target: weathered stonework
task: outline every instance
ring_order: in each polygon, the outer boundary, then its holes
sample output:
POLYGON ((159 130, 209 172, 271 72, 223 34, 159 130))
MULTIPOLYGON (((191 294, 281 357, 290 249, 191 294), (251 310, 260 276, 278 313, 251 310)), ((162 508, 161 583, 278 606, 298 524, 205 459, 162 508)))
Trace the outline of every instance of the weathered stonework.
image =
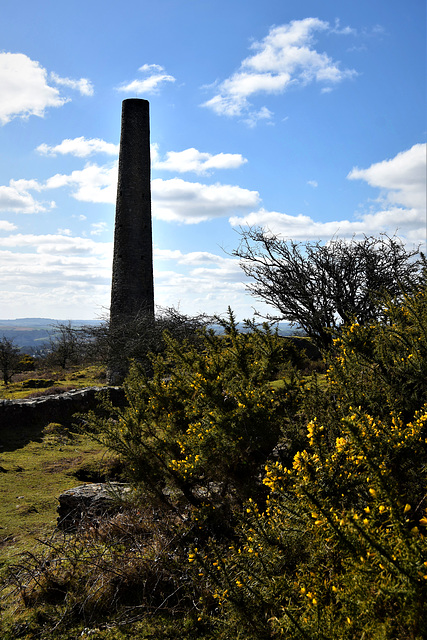
POLYGON ((115 224, 114 247, 110 315, 110 330, 116 344, 111 349, 109 367, 109 381, 113 384, 121 384, 125 373, 124 366, 120 356, 120 326, 138 315, 147 315, 154 318, 154 293, 151 204, 150 145, 149 102, 141 99, 127 99, 122 102, 122 114, 115 224))
POLYGON ((124 406, 125 398, 123 389, 116 387, 92 387, 79 390, 74 390, 59 394, 31 399, 15 400, 0 400, 0 443, 1 441, 1 428, 15 428, 42 427, 51 422, 56 422, 66 426, 71 426, 74 414, 86 412, 97 407, 99 393, 107 391, 112 402, 116 406, 124 406))

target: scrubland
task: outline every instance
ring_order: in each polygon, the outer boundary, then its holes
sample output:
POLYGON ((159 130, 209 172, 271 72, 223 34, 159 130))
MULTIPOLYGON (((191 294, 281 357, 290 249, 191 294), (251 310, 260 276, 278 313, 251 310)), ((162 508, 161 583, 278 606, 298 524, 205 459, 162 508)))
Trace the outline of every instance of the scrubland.
POLYGON ((134 363, 124 384, 128 404, 122 411, 111 406, 106 395, 75 431, 50 424, 22 447, 17 443, 0 454, 2 493, 2 636, 6 638, 186 639, 255 640, 280 638, 337 640, 422 640, 427 626, 426 480, 427 466, 427 292, 423 290, 404 295, 399 302, 384 300, 381 320, 362 325, 350 322, 335 333, 332 346, 323 355, 322 363, 310 363, 291 341, 279 337, 266 326, 240 333, 231 314, 221 336, 206 330, 193 342, 166 337, 166 350, 154 357, 150 373, 134 363), (122 505, 120 512, 97 523, 83 522, 77 532, 54 532, 54 501, 59 491, 100 474, 123 478, 132 485, 132 498, 122 505))

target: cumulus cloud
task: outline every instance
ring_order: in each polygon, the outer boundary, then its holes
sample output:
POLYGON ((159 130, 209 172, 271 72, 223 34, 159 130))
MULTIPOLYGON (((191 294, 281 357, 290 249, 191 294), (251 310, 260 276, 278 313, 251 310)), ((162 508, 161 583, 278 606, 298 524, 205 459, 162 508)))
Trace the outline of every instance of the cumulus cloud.
POLYGON ((30 247, 34 248, 35 253, 48 256, 57 255, 63 256, 65 261, 66 256, 93 255, 103 255, 110 252, 111 247, 111 243, 101 243, 84 237, 72 236, 67 232, 62 234, 15 234, 5 237, 0 237, 0 248, 19 248, 24 249, 30 247))
POLYGON ((347 220, 324 222, 316 222, 310 217, 302 214, 294 215, 261 209, 242 217, 234 216, 229 219, 230 224, 234 227, 257 226, 263 227, 276 234, 283 235, 284 237, 299 240, 315 238, 316 239, 329 239, 336 234, 342 237, 350 237, 368 232, 366 225, 363 221, 351 222, 347 220))
POLYGON ((8 186, 0 185, 0 211, 9 212, 29 214, 41 212, 46 210, 55 206, 54 202, 49 203, 37 201, 29 191, 32 190, 40 191, 40 185, 34 180, 11 180, 8 186))
POLYGON ((347 237, 367 235, 376 235, 381 232, 398 233, 408 241, 417 243, 425 236, 426 226, 426 144, 416 144, 411 149, 397 154, 394 158, 373 164, 367 169, 354 168, 346 177, 351 180, 358 179, 364 180, 373 187, 382 189, 381 194, 366 212, 351 219, 338 220, 325 222, 317 222, 308 216, 294 215, 261 209, 242 217, 232 216, 229 221, 232 227, 249 226, 260 226, 288 238, 299 239, 329 239, 333 236, 347 237))
POLYGON ((156 303, 162 306, 176 305, 183 313, 196 314, 201 312, 214 314, 219 313, 225 313, 229 304, 240 317, 247 317, 253 314, 248 312, 250 298, 245 289, 245 277, 239 265, 239 260, 218 255, 205 251, 184 253, 174 249, 154 249, 156 303))
POLYGON ((153 64, 149 65, 145 64, 138 69, 146 76, 141 79, 136 79, 128 83, 124 83, 117 88, 118 91, 126 93, 133 93, 137 95, 146 94, 154 94, 158 93, 165 83, 175 83, 175 78, 165 72, 164 68, 159 65, 153 64))
POLYGON ((81 95, 90 96, 94 95, 94 89, 92 83, 86 78, 82 78, 77 80, 68 78, 61 77, 57 74, 51 71, 50 77, 53 82, 58 85, 67 87, 78 91, 81 95))
POLYGON ((48 179, 43 186, 44 189, 53 189, 65 187, 71 187, 71 195, 76 199, 80 201, 99 203, 107 203, 112 204, 116 201, 117 168, 117 164, 100 166, 96 164, 87 163, 83 169, 74 171, 70 174, 57 174, 48 179))
POLYGON ((12 223, 8 221, 4 220, 0 220, 0 231, 7 232, 13 231, 16 230, 17 226, 12 223))
MULTIPOLYGON (((202 183, 186 181, 180 178, 175 178, 168 180, 158 178, 153 180, 151 184, 153 216, 166 221, 193 224, 215 218, 229 216, 235 213, 249 210, 259 204, 260 198, 257 191, 252 191, 234 185, 220 184, 207 185, 202 183)), ((48 179, 43 185, 37 185, 39 189, 71 188, 71 196, 80 201, 89 202, 114 204, 116 200, 117 182, 117 164, 100 166, 96 164, 87 163, 83 170, 76 170, 69 174, 57 174, 48 179)))
MULTIPOLYGON (((5 238, 0 237, 0 292, 3 312, 7 315, 10 308, 14 316, 27 315, 29 307, 35 315, 70 318, 93 318, 96 313, 101 316, 109 304, 113 242, 102 243, 90 238, 73 236, 66 228, 59 234, 12 234, 5 238)), ((225 312, 229 304, 242 317, 247 317, 250 298, 244 289, 244 277, 236 259, 203 251, 185 253, 176 249, 154 249, 156 305, 165 307, 174 306, 188 314, 225 312)))
POLYGON ((207 265, 228 266, 236 264, 236 260, 232 258, 227 258, 210 252, 202 251, 183 253, 179 250, 175 249, 176 250, 154 248, 154 258, 157 260, 173 260, 180 264, 194 266, 207 265))
POLYGON ((119 145, 116 145, 97 138, 87 139, 83 136, 72 139, 64 139, 60 144, 53 146, 48 145, 44 143, 38 146, 36 149, 41 155, 51 156, 64 155, 69 154, 81 158, 85 158, 95 154, 102 153, 115 156, 119 154, 119 145))
POLYGON ((189 172, 193 172, 199 174, 206 174, 218 169, 231 169, 238 168, 248 161, 241 154, 221 153, 213 155, 206 152, 201 152, 194 148, 190 148, 179 152, 167 152, 165 160, 160 160, 157 155, 157 149, 153 165, 155 169, 160 169, 182 173, 189 172))
POLYGON ((4 238, 0 236, 0 293, 3 313, 12 317, 27 316, 29 308, 35 316, 58 318, 91 318, 108 305, 111 279, 112 243, 101 243, 87 238, 73 237, 65 229, 63 233, 51 234, 14 234, 4 238))
POLYGON ((60 107, 69 100, 61 95, 58 89, 49 85, 47 71, 37 61, 31 60, 26 54, 2 52, 0 56, 0 123, 4 125, 14 118, 19 117, 26 118, 32 115, 43 117, 46 109, 50 107, 60 107))
POLYGON ((258 93, 270 94, 283 94, 290 86, 303 86, 315 82, 328 88, 356 75, 356 71, 351 69, 342 69, 339 63, 325 53, 320 53, 314 49, 314 34, 321 31, 336 32, 336 28, 331 28, 329 23, 315 18, 308 18, 301 20, 295 20, 287 24, 271 28, 267 36, 260 42, 254 42, 251 47, 255 53, 243 60, 238 71, 217 85, 217 93, 203 105, 210 108, 219 115, 247 117, 251 125, 261 118, 271 119, 271 113, 265 107, 256 113, 248 99, 258 93))
POLYGON ((365 169, 353 168, 347 177, 352 180, 359 179, 366 181, 370 186, 382 189, 386 200, 393 204, 398 204, 410 209, 420 210, 420 214, 425 213, 426 201, 426 160, 427 144, 416 144, 409 149, 398 154, 393 158, 376 163, 365 169))
POLYGON ((225 216, 234 211, 249 209, 258 203, 260 199, 257 191, 250 191, 237 186, 220 184, 208 185, 185 181, 179 178, 175 178, 168 180, 156 179, 152 181, 153 215, 162 220, 182 222, 188 224, 197 223, 211 219, 225 216))

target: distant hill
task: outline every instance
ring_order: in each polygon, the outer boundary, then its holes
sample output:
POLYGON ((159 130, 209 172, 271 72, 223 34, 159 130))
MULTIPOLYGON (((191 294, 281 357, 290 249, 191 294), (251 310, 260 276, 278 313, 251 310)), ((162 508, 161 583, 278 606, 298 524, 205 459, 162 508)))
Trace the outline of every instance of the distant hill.
MULTIPOLYGON (((17 319, 0 319, 0 340, 4 337, 13 341, 16 346, 23 350, 27 349, 31 351, 42 349, 49 341, 49 337, 57 323, 68 324, 68 321, 45 318, 21 318, 17 319)), ((72 327, 99 324, 103 321, 97 320, 70 320, 72 327)))
MULTIPOLYGON (((21 318, 17 319, 0 319, 0 340, 4 337, 13 341, 16 346, 23 350, 35 351, 42 350, 49 341, 50 336, 57 324, 68 324, 69 321, 73 327, 89 326, 102 324, 103 320, 58 320, 47 318, 21 318)), ((291 328, 289 324, 284 322, 278 325, 280 335, 291 335, 296 333, 295 329, 291 328)), ((218 325, 212 325, 215 331, 221 333, 223 329, 218 325)), ((238 323, 238 329, 243 332, 244 328, 243 323, 238 323)))
POLYGON ((58 323, 65 324, 71 323, 72 326, 78 326, 98 324, 102 322, 101 320, 59 320, 48 318, 21 318, 17 319, 0 319, 0 329, 4 327, 35 328, 50 328, 58 323))

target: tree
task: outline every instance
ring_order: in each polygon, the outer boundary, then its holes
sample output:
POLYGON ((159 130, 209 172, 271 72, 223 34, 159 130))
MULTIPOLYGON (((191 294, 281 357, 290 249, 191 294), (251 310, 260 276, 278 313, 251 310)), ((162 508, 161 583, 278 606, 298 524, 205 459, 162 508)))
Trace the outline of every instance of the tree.
POLYGON ((417 250, 407 250, 399 238, 382 234, 378 237, 366 236, 358 242, 355 238, 349 241, 334 239, 324 245, 319 241, 302 243, 284 239, 261 228, 252 228, 241 231, 241 242, 233 254, 241 259, 241 268, 254 282, 248 285, 248 290, 280 312, 279 319, 285 319, 301 327, 317 346, 324 350, 331 345, 334 331, 343 324, 355 321, 362 325, 381 317, 380 295, 398 296, 404 291, 412 290, 422 279, 425 266, 425 257, 417 250))
POLYGON ((20 368, 20 349, 14 345, 13 341, 4 336, 0 341, 0 369, 2 373, 4 385, 8 385, 12 378, 13 374, 17 372, 20 368))
POLYGON ((58 364, 64 370, 69 364, 81 362, 84 358, 85 354, 85 348, 87 339, 81 329, 73 328, 70 321, 66 324, 58 323, 54 326, 53 331, 50 337, 50 350, 49 359, 58 364))

